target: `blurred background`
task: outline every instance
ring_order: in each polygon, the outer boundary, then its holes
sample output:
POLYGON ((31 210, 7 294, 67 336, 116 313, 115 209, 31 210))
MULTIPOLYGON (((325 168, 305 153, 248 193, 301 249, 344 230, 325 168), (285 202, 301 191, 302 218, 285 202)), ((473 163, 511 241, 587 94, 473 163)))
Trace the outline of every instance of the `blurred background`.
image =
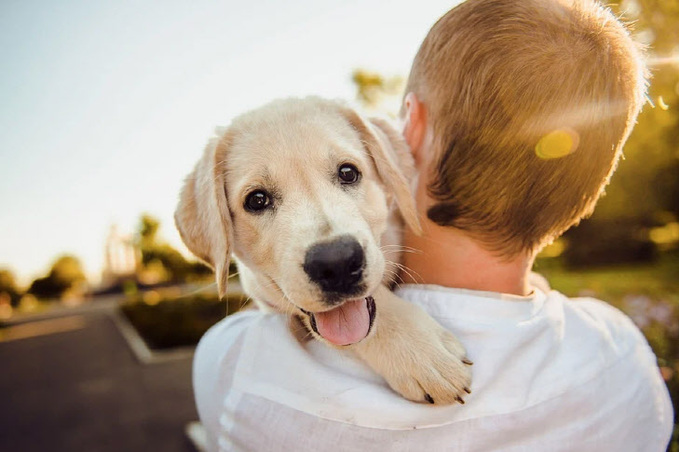
MULTIPOLYGON (((430 26, 457 2, 433 0, 417 2, 374 0, 276 2, 272 0, 235 1, 122 1, 118 2, 7 0, 0 3, 0 163, 0 344, 1 450, 193 450, 184 430, 196 416, 190 384, 191 353, 198 339, 209 326, 246 303, 234 278, 226 301, 217 300, 210 270, 194 260, 180 242, 172 218, 182 180, 195 164, 214 129, 242 112, 278 97, 314 95, 347 100, 368 113, 396 114, 410 63, 430 26)), ((572 296, 595 296, 621 308, 642 328, 655 352, 677 409, 679 394, 679 3, 675 0, 628 0, 611 2, 611 7, 633 26, 636 39, 649 46, 649 61, 653 74, 648 100, 614 177, 594 215, 543 251, 534 269, 546 276, 553 288, 572 296)), ((671 451, 679 452, 679 432, 676 425, 671 451)))

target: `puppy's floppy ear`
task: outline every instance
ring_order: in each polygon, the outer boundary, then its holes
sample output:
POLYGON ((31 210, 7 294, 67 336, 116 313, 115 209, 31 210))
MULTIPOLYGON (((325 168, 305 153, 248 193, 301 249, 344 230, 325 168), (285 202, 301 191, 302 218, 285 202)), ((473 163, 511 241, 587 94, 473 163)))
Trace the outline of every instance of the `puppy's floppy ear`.
POLYGON ((223 297, 226 291, 233 236, 230 213, 227 204, 224 180, 224 163, 230 140, 229 132, 225 132, 222 136, 212 138, 206 147, 203 155, 185 181, 175 213, 175 223, 182 239, 190 251, 214 269, 217 283, 219 296, 223 297))
POLYGON ((378 174, 388 191, 394 195, 403 219, 413 232, 419 235, 422 231, 414 201, 406 176, 411 177, 415 174, 413 159, 405 141, 401 136, 387 121, 377 118, 371 118, 367 123, 352 109, 342 106, 342 112, 353 127, 357 130, 366 149, 373 160, 378 174))

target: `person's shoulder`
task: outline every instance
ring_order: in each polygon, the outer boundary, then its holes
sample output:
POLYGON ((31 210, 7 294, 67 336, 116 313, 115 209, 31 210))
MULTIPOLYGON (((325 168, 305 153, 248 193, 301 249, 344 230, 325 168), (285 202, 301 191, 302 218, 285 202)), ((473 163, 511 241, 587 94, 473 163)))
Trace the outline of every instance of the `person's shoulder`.
POLYGON ((220 427, 219 421, 223 410, 223 404, 228 394, 232 392, 242 362, 253 355, 252 350, 248 351, 247 344, 253 337, 257 339, 270 336, 277 330, 284 333, 287 324, 285 316, 268 314, 257 310, 252 310, 232 314, 211 327, 202 337, 195 351, 193 359, 193 386, 196 405, 201 421, 205 427, 211 446, 216 449, 216 440, 220 427))
POLYGON ((236 346, 247 331, 257 320, 256 311, 246 311, 233 314, 225 318, 214 325, 202 336, 195 350, 193 361, 193 366, 194 384, 198 381, 202 384, 206 380, 215 381, 217 373, 225 356, 229 354, 237 356, 238 352, 236 346))
POLYGON ((213 325, 201 338, 197 347, 196 352, 198 354, 208 353, 212 351, 217 347, 223 350, 224 347, 234 343, 257 319, 257 311, 245 311, 230 315, 213 325))
POLYGON ((574 354, 584 354, 597 361, 601 372, 615 368, 618 373, 625 374, 627 379, 650 382, 657 380, 658 369, 656 356, 642 332, 628 316, 619 309, 603 301, 588 297, 569 298, 557 292, 551 291, 549 298, 556 301, 563 311, 564 345, 574 354))
POLYGON ((195 361, 202 361, 215 362, 219 360, 228 353, 232 353, 234 348, 238 347, 248 333, 252 331, 262 332, 271 330, 261 325, 264 323, 285 323, 285 319, 279 315, 269 315, 258 310, 248 310, 236 313, 225 318, 214 325, 206 332, 200 340, 195 353, 195 361))
POLYGON ((624 427, 630 431, 638 431, 640 436, 655 434, 658 439, 657 444, 666 444, 672 430, 672 406, 666 386, 660 375, 655 354, 641 331, 630 317, 617 308, 603 301, 587 297, 582 297, 569 299, 561 295, 564 300, 563 304, 566 318, 597 334, 601 339, 602 347, 597 348, 597 355, 609 364, 600 374, 595 397, 601 397, 600 406, 609 405, 613 412, 632 410, 636 413, 636 417, 619 416, 616 422, 629 424, 624 427))
POLYGON ((641 331, 628 316, 619 309, 604 301, 589 297, 583 297, 569 298, 555 291, 551 291, 549 297, 561 299, 566 317, 578 322, 583 328, 594 329, 611 341, 619 346, 625 344, 630 347, 635 346, 641 346, 648 348, 647 342, 641 331))

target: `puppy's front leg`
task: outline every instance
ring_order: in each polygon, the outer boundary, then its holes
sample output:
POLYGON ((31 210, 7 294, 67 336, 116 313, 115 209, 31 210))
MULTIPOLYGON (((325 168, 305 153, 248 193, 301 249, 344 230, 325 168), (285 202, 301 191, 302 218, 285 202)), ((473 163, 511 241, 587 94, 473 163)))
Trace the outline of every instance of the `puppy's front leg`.
POLYGON ((464 403, 463 399, 470 391, 471 377, 470 362, 466 357, 465 349, 460 342, 419 307, 399 298, 383 285, 373 295, 375 300, 377 314, 372 334, 363 340, 350 346, 370 367, 385 378, 390 387, 407 399, 438 404, 464 403))

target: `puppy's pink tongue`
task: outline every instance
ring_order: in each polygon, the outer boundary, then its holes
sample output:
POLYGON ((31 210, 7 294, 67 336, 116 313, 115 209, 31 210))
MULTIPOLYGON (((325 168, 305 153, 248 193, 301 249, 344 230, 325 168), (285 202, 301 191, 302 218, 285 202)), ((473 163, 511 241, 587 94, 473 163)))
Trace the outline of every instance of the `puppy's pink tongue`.
POLYGON ((365 299, 348 300, 339 307, 325 312, 314 313, 315 320, 318 333, 325 339, 336 345, 349 345, 357 342, 366 337, 370 328, 370 316, 365 299))

